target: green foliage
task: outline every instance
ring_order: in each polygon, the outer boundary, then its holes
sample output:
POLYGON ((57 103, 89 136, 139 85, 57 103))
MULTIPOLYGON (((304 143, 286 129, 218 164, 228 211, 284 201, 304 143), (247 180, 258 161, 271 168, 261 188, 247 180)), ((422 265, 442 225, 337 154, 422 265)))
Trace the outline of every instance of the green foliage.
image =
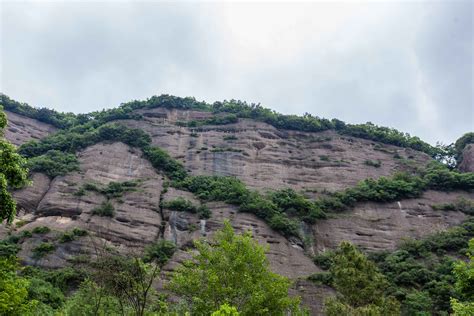
POLYGON ((402 315, 430 316, 433 308, 433 304, 429 293, 425 291, 421 291, 413 290, 412 292, 408 293, 405 297, 402 308, 402 315))
POLYGON ((230 306, 227 304, 222 304, 219 309, 211 314, 211 316, 238 316, 240 315, 236 307, 232 306, 230 306))
POLYGON ((45 256, 49 253, 53 252, 56 248, 57 247, 53 244, 49 242, 43 242, 40 244, 32 249, 33 258, 38 259, 42 258, 45 256))
POLYGON ((212 214, 210 209, 205 205, 195 206, 192 202, 181 197, 176 198, 176 199, 169 201, 163 203, 163 207, 167 208, 171 210, 183 212, 197 213, 201 219, 206 219, 210 218, 212 214))
POLYGON ((364 124, 346 124, 343 128, 338 130, 340 133, 360 138, 372 140, 401 147, 411 148, 416 150, 421 151, 433 156, 439 153, 439 150, 433 147, 416 136, 412 137, 408 133, 404 133, 392 128, 378 126, 369 122, 364 124))
MULTIPOLYGON (((6 126, 7 122, 5 113, 3 112, 3 108, 0 104, 0 167, 1 165, 0 174, 0 223, 6 220, 8 224, 12 222, 16 213, 16 203, 13 199, 8 189, 17 189, 22 187, 28 183, 27 177, 28 173, 28 169, 26 167, 26 160, 17 153, 16 147, 9 143, 9 142, 2 138, 3 134, 3 130, 6 126)), ((3 93, 2 96, 2 105, 3 103, 3 93)))
POLYGON ((151 144, 151 139, 149 135, 140 129, 130 129, 123 125, 114 123, 111 123, 96 127, 92 124, 88 124, 79 126, 53 134, 38 141, 31 141, 21 146, 19 151, 24 156, 29 158, 39 156, 45 154, 51 150, 56 150, 67 153, 73 153, 101 141, 117 141, 122 142, 133 147, 145 148, 151 144))
POLYGON ((240 315, 281 315, 298 308, 299 299, 288 297, 288 291, 290 284, 289 280, 270 271, 269 264, 265 256, 265 249, 257 244, 249 233, 237 236, 228 222, 226 222, 222 231, 217 232, 212 244, 201 241, 195 243, 198 252, 191 260, 184 263, 175 273, 168 287, 188 304, 191 314, 206 315, 213 311, 219 310, 224 303, 233 306, 239 306, 240 315))
POLYGON ((450 297, 459 298, 454 291, 454 279, 452 273, 453 255, 457 256, 463 254, 468 245, 469 239, 474 237, 474 219, 471 218, 458 227, 437 233, 420 240, 408 240, 395 251, 370 254, 372 258, 389 281, 391 285, 391 291, 402 302, 402 311, 407 310, 412 311, 416 309, 419 315, 441 315, 450 312, 450 297))
POLYGON ((87 231, 79 228, 75 228, 71 231, 66 231, 60 235, 59 240, 60 243, 64 243, 73 241, 78 237, 85 236, 88 234, 87 231))
POLYGON ((108 201, 108 200, 104 202, 99 206, 92 209, 92 213, 93 215, 97 215, 103 217, 113 217, 115 213, 115 209, 110 201, 108 201))
POLYGON ((330 273, 332 277, 332 284, 341 296, 330 299, 325 302, 325 312, 327 316, 340 315, 399 315, 400 304, 393 298, 385 295, 388 283, 382 273, 380 273, 375 264, 369 260, 351 244, 343 241, 335 252, 333 259, 333 264, 330 268, 330 273))
POLYGON ((13 256, 14 256, 19 252, 21 248, 20 247, 17 243, 11 242, 8 240, 3 240, 1 241, 0 242, 0 257, 3 258, 7 258, 13 256))
POLYGON ((193 193, 201 199, 205 201, 223 201, 232 204, 239 205, 249 193, 249 191, 241 181, 234 177, 206 176, 188 176, 182 181, 176 184, 178 187, 186 189, 193 193))
POLYGON ((38 226, 34 228, 32 232, 35 234, 46 234, 50 232, 51 231, 49 227, 45 226, 38 226))
POLYGON ((462 212, 469 215, 474 215, 474 201, 467 199, 463 197, 459 197, 455 202, 449 203, 440 204, 436 205, 432 205, 432 208, 436 210, 451 211, 457 211, 462 212))
POLYGON ((76 156, 72 154, 65 153, 57 150, 49 150, 46 154, 28 159, 28 166, 31 172, 42 172, 52 178, 58 176, 67 174, 69 172, 75 171, 79 171, 79 163, 76 156))
POLYGON ((455 298, 451 298, 451 305, 455 315, 463 316, 466 315, 472 315, 474 311, 474 238, 469 241, 469 247, 466 254, 468 258, 467 262, 462 260, 455 262, 453 270, 456 280, 455 285, 455 289, 461 300, 455 298))
POLYGON ((322 211, 327 213, 334 212, 343 211, 351 207, 357 202, 371 201, 382 202, 389 202, 404 198, 411 198, 418 197, 425 188, 425 183, 421 177, 411 175, 404 173, 398 173, 390 178, 382 177, 376 180, 370 178, 359 182, 356 186, 320 199, 316 203, 322 211))
POLYGON ((167 95, 155 96, 143 101, 132 101, 121 105, 115 109, 105 110, 84 115, 76 115, 69 113, 59 113, 46 109, 35 109, 11 100, 6 96, 2 94, 2 102, 7 110, 37 119, 61 128, 73 128, 77 126, 89 124, 96 127, 114 120, 127 119, 142 119, 141 115, 134 113, 135 110, 146 108, 155 108, 160 107, 187 110, 191 109, 212 112, 218 114, 207 120, 186 122, 182 124, 192 127, 208 124, 227 124, 237 122, 237 118, 249 118, 270 124, 278 128, 311 132, 318 132, 331 129, 343 134, 422 151, 433 156, 444 154, 442 150, 431 146, 417 137, 413 137, 408 134, 386 127, 380 127, 369 122, 365 124, 346 124, 338 119, 329 120, 306 113, 302 116, 290 115, 283 115, 257 104, 249 104, 243 101, 233 100, 208 104, 189 97, 183 98, 167 95))
POLYGON ((28 299, 31 300, 35 300, 43 303, 55 309, 60 308, 62 305, 65 299, 64 295, 59 288, 55 287, 50 283, 40 278, 36 278, 32 277, 34 278, 29 278, 28 299))
POLYGON ((225 125, 235 123, 239 122, 238 121, 238 117, 234 114, 230 114, 226 115, 217 115, 207 119, 201 120, 194 120, 186 122, 177 122, 177 125, 181 126, 192 127, 197 127, 207 125, 225 125))
POLYGON ((87 121, 87 116, 81 115, 76 116, 72 113, 62 113, 52 110, 45 108, 40 108, 40 109, 32 107, 25 103, 20 103, 11 99, 7 96, 3 94, 0 94, 0 106, 3 106, 7 110, 11 112, 35 119, 42 122, 49 124, 61 129, 70 127, 75 124, 87 121))
POLYGON ((324 270, 328 270, 334 263, 333 259, 335 255, 334 251, 328 250, 314 256, 313 259, 314 263, 324 270))
POLYGON ((181 197, 176 198, 176 199, 169 201, 163 203, 163 207, 167 208, 174 211, 186 212, 195 213, 197 212, 197 208, 192 202, 181 197))
POLYGON ((123 257, 111 254, 105 254, 98 257, 93 264, 95 268, 93 275, 93 279, 101 289, 103 289, 105 294, 110 295, 118 299, 121 303, 121 305, 125 305, 133 311, 132 315, 141 316, 145 315, 151 304, 153 298, 156 296, 152 285, 159 271, 159 265, 144 263, 140 258, 132 257, 123 257))
POLYGON ((381 161, 379 160, 374 161, 370 160, 365 160, 365 162, 364 163, 369 166, 376 167, 374 168, 379 168, 381 165, 381 161))
POLYGON ((150 262, 156 262, 160 267, 164 266, 169 260, 177 249, 176 245, 172 242, 164 239, 160 239, 160 240, 150 245, 145 248, 143 260, 147 263, 150 262))
POLYGON ((273 203, 282 211, 288 215, 297 217, 309 223, 314 223, 317 219, 321 219, 326 218, 326 215, 317 204, 314 203, 292 189, 288 188, 284 189, 270 193, 270 197, 273 203))
POLYGON ((84 196, 86 191, 93 191, 105 195, 108 199, 113 198, 121 197, 125 192, 135 191, 140 181, 132 181, 116 182, 110 181, 104 188, 98 185, 93 183, 86 183, 77 191, 75 193, 76 196, 84 196))
POLYGON ((465 134, 457 140, 454 144, 454 155, 458 165, 461 163, 463 158, 463 151, 468 144, 474 144, 474 132, 470 132, 465 134))
POLYGON ((61 315, 70 316, 96 316, 117 315, 121 315, 123 311, 119 299, 107 293, 106 290, 97 285, 96 283, 90 280, 87 280, 81 284, 79 289, 68 299, 61 310, 61 315))
POLYGON ((85 273, 83 271, 69 267, 58 269, 50 270, 42 269, 31 266, 25 266, 21 272, 21 275, 29 279, 35 278, 43 280, 46 282, 51 283, 52 286, 61 290, 64 295, 68 294, 71 290, 76 289, 79 285, 85 278, 85 273))
POLYGON ((329 161, 330 160, 328 156, 326 155, 320 155, 319 157, 321 161, 329 161))
POLYGON ((202 205, 197 208, 197 214, 198 214, 200 219, 209 219, 212 215, 212 213, 210 209, 205 205, 202 205))
POLYGON ((15 258, 10 258, 0 257, 0 315, 7 315, 17 316, 28 315, 33 315, 39 301, 28 299, 28 289, 30 285, 28 280, 17 275, 18 265, 15 258))
POLYGON ((215 153, 224 152, 242 152, 242 150, 241 149, 237 149, 230 147, 217 147, 219 148, 214 148, 209 151, 215 153))
POLYGON ((144 155, 156 169, 162 170, 170 179, 179 181, 184 179, 188 175, 184 167, 181 163, 170 157, 168 153, 161 149, 157 147, 148 147, 144 149, 144 155))
POLYGON ((449 190, 470 190, 474 188, 474 173, 461 173, 457 171, 453 170, 449 170, 445 165, 435 162, 431 162, 423 173, 423 179, 426 183, 426 187, 431 189, 448 191, 449 190))
POLYGON ((238 140, 238 138, 234 135, 225 135, 223 138, 223 140, 228 141, 238 140))

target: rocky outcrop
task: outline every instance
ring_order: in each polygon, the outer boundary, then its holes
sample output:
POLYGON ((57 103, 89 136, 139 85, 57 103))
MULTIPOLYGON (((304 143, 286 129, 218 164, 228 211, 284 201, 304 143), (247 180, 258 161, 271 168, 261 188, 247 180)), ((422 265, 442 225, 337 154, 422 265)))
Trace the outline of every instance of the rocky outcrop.
POLYGON ((474 144, 467 144, 462 153, 462 160, 459 165, 458 168, 463 172, 474 172, 474 144))
POLYGON ((426 191, 421 198, 403 200, 392 203, 360 203, 351 211, 334 215, 329 219, 317 222, 313 227, 316 252, 337 247, 340 242, 344 240, 350 241, 366 251, 393 250, 403 238, 419 238, 434 232, 446 229, 451 226, 457 225, 466 219, 466 214, 459 212, 449 212, 436 210, 431 207, 434 205, 452 202, 461 196, 470 199, 474 199, 474 194, 463 192, 450 192, 426 191))
POLYGON ((406 170, 424 164, 431 159, 425 154, 412 150, 340 135, 332 131, 309 133, 277 129, 269 124, 243 119, 235 124, 204 126, 196 128, 178 127, 175 122, 187 120, 198 120, 207 117, 209 113, 194 111, 182 111, 157 108, 138 111, 146 115, 143 121, 127 120, 120 122, 130 127, 143 129, 152 136, 153 144, 162 147, 174 157, 182 161, 193 174, 207 174, 230 175, 238 177, 251 187, 264 190, 270 188, 275 189, 289 187, 304 191, 310 196, 315 196, 316 192, 326 190, 335 191, 355 185, 358 181, 370 177, 388 176, 399 170, 406 170), (380 161, 380 167, 370 166, 367 161, 380 161))
MULTIPOLYGON (((162 176, 157 174, 149 162, 141 157, 141 153, 121 143, 106 144, 100 143, 86 149, 78 155, 81 168, 81 172, 75 172, 56 178, 49 182, 43 177, 35 175, 33 179, 39 182, 14 193, 17 200, 26 213, 31 213, 35 216, 29 223, 21 227, 18 231, 31 230, 37 226, 47 226, 58 232, 63 232, 77 227, 85 229, 95 236, 107 241, 118 248, 140 249, 158 238, 162 223, 159 211, 159 204, 162 187, 162 176), (120 197, 109 199, 115 209, 115 214, 113 218, 94 215, 92 211, 107 199, 103 194, 87 190, 84 195, 78 196, 78 192, 84 184, 91 183, 104 186, 112 181, 119 182, 141 179, 136 190, 131 192, 126 192, 120 197)), ((19 254, 29 263, 28 250, 29 244, 37 242, 36 238, 31 238, 24 243, 26 251, 19 254)), ((49 261, 36 263, 49 266, 49 261)), ((54 259, 55 264, 66 264, 54 259)), ((55 254, 61 249, 58 248, 55 254)))
POLYGON ((7 111, 4 112, 7 114, 8 123, 7 127, 4 132, 5 133, 4 137, 14 144, 18 146, 31 140, 38 140, 45 137, 50 134, 55 132, 57 129, 51 125, 43 123, 33 119, 7 111))

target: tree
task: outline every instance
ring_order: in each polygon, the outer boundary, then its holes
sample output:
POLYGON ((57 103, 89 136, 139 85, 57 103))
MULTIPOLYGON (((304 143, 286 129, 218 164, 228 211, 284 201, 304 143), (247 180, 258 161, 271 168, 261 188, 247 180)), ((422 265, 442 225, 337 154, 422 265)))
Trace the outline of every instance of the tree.
POLYGON ((384 296, 388 283, 384 276, 380 273, 374 263, 369 260, 349 242, 344 241, 339 246, 333 259, 333 264, 330 269, 333 281, 332 284, 339 294, 336 298, 330 298, 325 303, 325 312, 327 316, 338 315, 400 315, 400 310, 399 304, 394 298, 384 296))
POLYGON ((62 309, 60 315, 71 316, 88 316, 119 315, 124 313, 117 298, 107 294, 105 290, 99 286, 94 282, 90 280, 87 280, 82 283, 77 291, 67 300, 62 309))
POLYGON ((456 279, 455 288, 458 294, 459 294, 463 301, 458 301, 460 300, 451 297, 451 306, 454 312, 454 316, 463 316, 474 315, 474 244, 474 239, 471 239, 469 243, 469 248, 467 254, 469 260, 468 262, 460 261, 456 262, 453 269, 456 279))
POLYGON ((192 315, 209 315, 214 311, 218 310, 225 304, 235 307, 241 315, 281 315, 291 312, 298 312, 299 298, 292 298, 288 296, 290 281, 286 278, 270 271, 268 261, 265 255, 265 248, 254 241, 250 232, 239 235, 235 233, 230 224, 226 220, 223 230, 216 232, 213 243, 202 241, 195 242, 197 252, 191 260, 185 262, 178 268, 168 286, 170 290, 179 296, 187 303, 192 315))
POLYGON ((133 315, 139 316, 143 316, 150 305, 154 290, 152 285, 160 270, 157 264, 146 264, 140 258, 132 256, 130 257, 123 257, 118 255, 108 254, 104 254, 98 258, 94 265, 96 269, 94 276, 95 281, 103 293, 116 298, 120 304, 122 311, 128 307, 133 311, 133 315))
MULTIPOLYGON (((12 222, 16 213, 16 203, 8 190, 11 189, 20 188, 28 183, 27 177, 28 175, 28 171, 26 167, 26 160, 18 154, 15 147, 5 139, 1 138, 0 141, 0 167, 1 165, 0 174, 0 224, 5 220, 9 223, 12 222)), ((7 120, 2 106, 0 106, 0 138, 3 137, 3 130, 6 126, 7 120)))
POLYGON ((18 276, 16 270, 19 268, 15 257, 8 258, 0 258, 0 315, 33 315, 36 308, 39 302, 36 300, 28 300, 28 293, 29 281, 26 279, 18 276))

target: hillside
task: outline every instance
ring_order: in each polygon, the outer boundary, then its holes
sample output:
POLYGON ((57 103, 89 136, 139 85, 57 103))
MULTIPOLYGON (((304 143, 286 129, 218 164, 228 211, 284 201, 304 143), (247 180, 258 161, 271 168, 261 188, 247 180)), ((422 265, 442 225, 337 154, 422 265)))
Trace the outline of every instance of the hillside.
MULTIPOLYGON (((341 241, 347 240, 369 254, 399 249, 407 238, 421 239, 470 220, 473 207, 451 209, 439 206, 474 200, 473 145, 464 145, 453 154, 464 173, 449 170, 434 161, 443 152, 416 138, 394 130, 370 124, 352 125, 336 120, 327 120, 311 116, 284 116, 258 106, 232 101, 210 105, 190 99, 165 96, 127 103, 117 109, 81 115, 66 114, 34 109, 1 95, 8 119, 5 135, 30 162, 32 185, 14 192, 19 211, 12 225, 1 225, 0 240, 12 235, 24 236, 18 255, 25 264, 48 268, 74 266, 81 258, 95 252, 92 238, 103 241, 123 254, 139 251, 161 239, 173 241, 178 249, 164 268, 163 277, 185 259, 194 239, 213 236, 227 218, 238 232, 250 230, 259 243, 269 247, 267 254, 272 270, 295 281, 294 294, 300 295, 313 314, 320 313, 324 297, 333 293, 332 288, 307 278, 323 271, 313 260, 315 256, 336 248, 341 241), (87 231, 89 237, 78 237, 64 242, 61 237, 75 229, 87 231), (36 255, 38 246, 49 242, 54 246, 40 256, 36 255), (49 227, 42 233, 24 233, 40 231, 39 227, 49 227)), ((474 232, 468 229, 463 237, 464 243, 474 232)))

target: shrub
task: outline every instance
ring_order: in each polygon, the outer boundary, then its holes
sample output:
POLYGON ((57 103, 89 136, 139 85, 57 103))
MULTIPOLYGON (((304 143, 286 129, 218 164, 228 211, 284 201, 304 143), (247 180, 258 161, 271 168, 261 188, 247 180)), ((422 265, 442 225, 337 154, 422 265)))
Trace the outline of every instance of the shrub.
POLYGON ((225 135, 223 138, 223 140, 227 141, 231 141, 239 139, 234 135, 225 135))
POLYGON ((97 215, 103 217, 113 217, 115 213, 115 210, 111 202, 109 201, 105 201, 99 206, 93 209, 92 212, 93 215, 97 215))
POLYGON ((209 151, 215 153, 224 152, 241 152, 244 150, 238 149, 237 149, 229 147, 221 147, 217 148, 214 148, 209 151))
POLYGON ((75 236, 72 232, 68 231, 67 231, 60 235, 59 241, 60 243, 64 243, 73 241, 75 238, 75 236))
POLYGON ((463 197, 459 197, 455 202, 436 205, 433 205, 432 208, 437 210, 452 211, 457 211, 465 213, 469 215, 474 215, 474 201, 467 199, 463 197))
POLYGON ((173 255, 176 250, 176 246, 173 242, 166 240, 162 239, 146 247, 144 253, 144 262, 150 262, 155 261, 159 266, 164 266, 173 255))
POLYGON ((144 155, 150 162, 154 167, 160 170, 163 170, 168 177, 173 180, 178 180, 176 181, 183 180, 187 176, 187 172, 182 164, 170 157, 168 153, 161 149, 156 147, 148 147, 144 149, 144 155))
POLYGON ((209 219, 211 217, 212 213, 210 209, 205 205, 202 205, 197 208, 197 214, 198 214, 200 219, 209 219))
POLYGON ((42 258, 43 257, 49 253, 54 251, 56 248, 57 247, 53 244, 49 242, 44 242, 32 249, 33 257, 33 258, 38 259, 42 258))
POLYGON ((80 228, 75 227, 77 228, 74 228, 72 232, 73 232, 74 236, 83 237, 83 236, 87 236, 88 234, 89 233, 85 230, 80 228))
POLYGON ((50 232, 51 231, 49 227, 43 226, 38 226, 34 228, 32 232, 36 234, 45 234, 50 232))
POLYGON ((31 158, 28 161, 28 166, 31 172, 42 172, 52 178, 58 176, 67 174, 68 172, 77 171, 79 170, 79 162, 74 154, 65 153, 57 150, 50 150, 43 155, 31 158))
POLYGON ((72 241, 76 239, 78 237, 86 236, 87 235, 87 231, 86 230, 75 227, 72 231, 65 231, 59 238, 59 242, 63 243, 72 241))
POLYGON ((170 201, 164 202, 163 205, 164 207, 174 211, 186 212, 195 213, 197 212, 197 207, 192 204, 192 202, 181 197, 177 197, 179 198, 170 201))
POLYGON ((326 155, 320 155, 319 157, 321 161, 329 161, 330 160, 328 156, 326 155))
POLYGON ((379 168, 381 165, 381 161, 379 160, 374 161, 370 160, 365 160, 365 162, 364 163, 369 166, 376 167, 374 168, 379 168))
POLYGON ((51 283, 39 278, 33 277, 34 278, 29 278, 28 299, 32 300, 36 300, 45 304, 55 309, 61 307, 65 299, 64 295, 59 288, 54 287, 51 283))

